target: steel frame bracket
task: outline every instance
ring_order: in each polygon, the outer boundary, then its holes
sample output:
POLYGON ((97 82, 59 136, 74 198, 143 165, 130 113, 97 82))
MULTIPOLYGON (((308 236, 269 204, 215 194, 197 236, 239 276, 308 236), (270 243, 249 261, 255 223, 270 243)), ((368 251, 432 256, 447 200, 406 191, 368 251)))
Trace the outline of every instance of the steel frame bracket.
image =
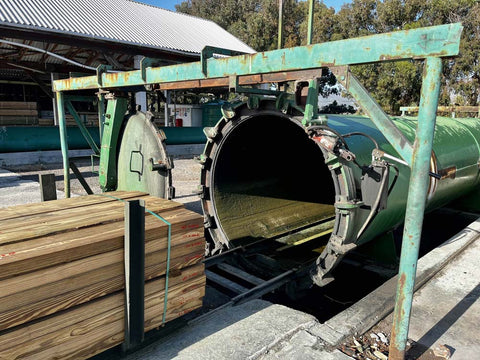
POLYGON ((262 95, 281 96, 279 95, 284 94, 284 92, 275 90, 261 89, 256 88, 252 87, 249 88, 240 86, 239 83, 239 77, 235 75, 231 75, 230 77, 229 75, 229 91, 233 92, 237 94, 243 94, 262 95))
POLYGON ((247 53, 228 49, 210 46, 206 46, 202 49, 201 56, 201 63, 202 71, 205 76, 208 76, 208 59, 213 57, 214 54, 224 55, 231 56, 243 55, 247 53))
POLYGON ((141 59, 140 66, 141 76, 144 82, 145 81, 147 80, 147 68, 150 68, 156 66, 160 66, 160 65, 162 61, 159 59, 145 57, 141 59))
POLYGON ((306 126, 311 123, 313 119, 315 119, 318 115, 318 98, 319 94, 318 85, 318 78, 313 78, 308 81, 308 92, 305 106, 304 115, 302 122, 303 125, 306 126))
POLYGON ((400 155, 408 164, 410 166, 412 165, 413 147, 411 143, 406 137, 398 128, 375 100, 368 92, 350 70, 348 66, 341 66, 337 67, 330 67, 330 71, 335 75, 337 79, 355 99, 370 118, 375 125, 383 134, 388 141, 400 155))
POLYGON ((103 74, 110 70, 114 68, 110 65, 108 65, 102 64, 97 67, 96 74, 98 86, 101 87, 103 86, 103 74))
POLYGON ((123 97, 115 96, 108 100, 105 118, 104 130, 100 152, 99 177, 99 182, 103 191, 110 191, 116 189, 117 179, 117 173, 116 169, 117 165, 117 154, 116 150, 119 139, 120 130, 128 107, 128 99, 123 97))

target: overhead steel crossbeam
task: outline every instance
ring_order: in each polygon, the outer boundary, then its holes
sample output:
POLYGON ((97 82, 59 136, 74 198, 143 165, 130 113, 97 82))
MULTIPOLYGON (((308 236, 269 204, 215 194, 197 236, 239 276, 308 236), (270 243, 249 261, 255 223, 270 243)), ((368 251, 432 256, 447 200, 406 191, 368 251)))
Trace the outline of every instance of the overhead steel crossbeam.
MULTIPOLYGON (((273 81, 271 79, 260 77, 251 78, 252 75, 279 73, 328 67, 407 59, 422 59, 428 57, 444 57, 458 55, 459 40, 462 29, 461 23, 451 24, 382 34, 318 44, 217 59, 211 58, 206 60, 207 75, 204 74, 205 64, 198 62, 159 67, 150 67, 139 70, 115 73, 101 73, 99 77, 95 76, 81 77, 54 81, 54 92, 103 88, 109 89, 150 84, 159 84, 162 90, 183 88, 187 89, 205 87, 228 86, 229 76, 239 76, 239 84, 273 81)), ((296 74, 283 74, 286 81, 296 74)))

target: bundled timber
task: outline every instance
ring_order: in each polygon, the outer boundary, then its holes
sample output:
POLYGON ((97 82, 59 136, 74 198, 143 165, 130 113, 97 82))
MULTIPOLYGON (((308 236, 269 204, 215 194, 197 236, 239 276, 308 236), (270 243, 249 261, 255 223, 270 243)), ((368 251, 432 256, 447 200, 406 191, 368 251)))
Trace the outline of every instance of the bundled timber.
MULTIPOLYGON (((169 283, 167 298, 166 320, 171 320, 201 306, 205 283, 204 269, 201 263, 204 251, 203 217, 185 209, 182 204, 154 197, 138 192, 114 192, 103 195, 95 195, 0 209, 0 359, 46 359, 55 358, 80 359, 87 358, 123 342, 124 332, 125 271, 124 266, 124 202, 133 199, 143 199, 147 208, 171 224, 169 283)), ((164 315, 165 279, 167 273, 168 227, 165 222, 146 212, 145 226, 145 331, 160 326, 164 315)))
POLYGON ((5 101, 0 101, 0 125, 35 125, 38 121, 37 102, 27 102, 5 101))
POLYGON ((37 110, 37 102, 31 102, 11 101, 0 101, 0 110, 13 109, 35 110, 37 110))
POLYGON ((39 118, 38 121, 38 125, 41 126, 53 126, 54 124, 54 119, 52 118, 39 118))

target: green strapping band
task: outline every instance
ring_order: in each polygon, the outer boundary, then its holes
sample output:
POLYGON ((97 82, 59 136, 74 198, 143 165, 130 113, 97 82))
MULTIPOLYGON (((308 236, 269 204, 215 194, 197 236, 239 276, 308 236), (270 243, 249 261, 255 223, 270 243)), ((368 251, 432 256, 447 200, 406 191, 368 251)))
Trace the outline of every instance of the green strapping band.
MULTIPOLYGON (((168 226, 167 249, 167 257, 166 272, 165 287, 164 306, 162 320, 162 326, 165 324, 166 320, 167 305, 168 299, 169 277, 170 262, 171 248, 171 224, 169 222, 159 215, 146 208, 145 207, 145 211, 149 213, 163 222, 168 226)), ((122 202, 126 202, 126 200, 110 195, 104 194, 93 194, 99 196, 108 197, 122 202)))

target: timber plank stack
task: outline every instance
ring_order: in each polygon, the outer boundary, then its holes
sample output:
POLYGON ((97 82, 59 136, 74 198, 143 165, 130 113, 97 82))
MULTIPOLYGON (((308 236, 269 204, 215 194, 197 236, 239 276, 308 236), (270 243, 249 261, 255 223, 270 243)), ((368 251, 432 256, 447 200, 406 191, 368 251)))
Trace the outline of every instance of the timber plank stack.
POLYGON ((34 125, 38 122, 38 118, 37 103, 35 102, 4 101, 0 101, 0 125, 4 126, 9 125, 34 125))
MULTIPOLYGON (((201 306, 205 288, 205 278, 202 260, 204 252, 203 217, 185 209, 182 204, 154 197, 138 192, 113 192, 102 195, 95 195, 13 207, 0 210, 0 359, 85 359, 123 342, 124 336, 124 212, 125 203, 119 200, 143 199, 147 209, 159 215, 171 224, 171 248, 166 316, 167 322, 201 306)), ((146 212, 145 223, 145 331, 162 325, 165 293, 168 227, 164 222, 146 212)))
MULTIPOLYGON (((98 112, 93 112, 79 111, 77 112, 82 122, 85 126, 98 126, 98 112)), ((77 125, 74 119, 73 115, 67 114, 65 115, 66 125, 69 126, 77 126, 77 125)))

